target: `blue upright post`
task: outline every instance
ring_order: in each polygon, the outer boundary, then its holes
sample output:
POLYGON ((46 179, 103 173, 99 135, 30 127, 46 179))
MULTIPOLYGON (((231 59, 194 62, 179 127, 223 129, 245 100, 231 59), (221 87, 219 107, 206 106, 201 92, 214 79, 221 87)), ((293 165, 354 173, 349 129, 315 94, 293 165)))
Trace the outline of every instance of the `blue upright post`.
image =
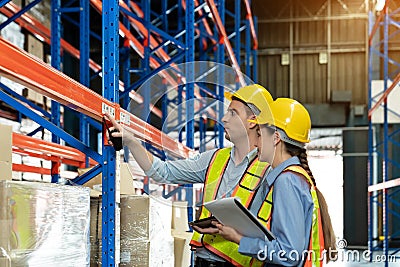
MULTIPOLYGON (((373 254, 374 250, 373 249, 373 220, 374 216, 373 211, 374 200, 373 198, 374 192, 368 192, 368 249, 371 253, 369 261, 372 262, 373 254)), ((369 122, 368 149, 369 152, 368 157, 368 171, 369 185, 373 185, 373 134, 372 121, 370 117, 369 122)), ((369 76, 368 85, 368 110, 370 110, 372 106, 372 68, 373 66, 372 61, 373 45, 369 43, 369 71, 368 78, 369 76)), ((373 16, 371 10, 369 13, 369 35, 371 34, 373 22, 373 16)))
MULTIPOLYGON (((149 115, 150 111, 151 89, 151 85, 148 84, 150 83, 145 83, 143 89, 142 87, 144 101, 143 103, 142 116, 142 120, 149 122, 150 118, 149 115)), ((151 57, 150 50, 150 29, 147 29, 147 35, 143 38, 145 38, 144 43, 144 55, 143 62, 144 72, 148 74, 151 70, 150 69, 150 55, 151 57)), ((142 7, 144 14, 144 19, 145 21, 150 23, 150 0, 142 0, 142 7)))
MULTIPOLYGON (((102 267, 113 267, 118 265, 119 261, 119 255, 115 252, 119 250, 119 244, 115 241, 120 239, 116 235, 120 226, 116 224, 116 219, 118 215, 116 215, 116 163, 117 159, 114 147, 103 144, 103 154, 104 160, 103 164, 102 187, 102 220, 103 224, 102 229, 102 267)), ((119 9, 118 0, 111 0, 109 1, 103 1, 102 26, 103 50, 103 96, 114 103, 119 100, 118 84, 119 82, 119 33, 119 9)))
POLYGON ((165 79, 163 79, 163 92, 164 92, 162 96, 162 119, 161 117, 162 125, 162 131, 166 133, 170 132, 169 131, 168 124, 167 126, 168 114, 168 106, 169 102, 168 95, 168 88, 167 83, 165 79))
MULTIPOLYGON (((182 107, 183 97, 182 98, 183 90, 183 85, 180 85, 180 82, 178 82, 178 88, 177 105, 177 113, 178 121, 177 119, 178 126, 179 128, 182 124, 183 111, 182 107)), ((179 134, 178 138, 179 142, 182 142, 182 128, 179 132, 179 134)))
MULTIPOLYGON (((189 82, 185 85, 186 87, 186 145, 190 148, 194 148, 194 82, 194 70, 195 48, 195 44, 194 40, 195 36, 194 11, 194 1, 186 1, 186 48, 187 46, 186 54, 186 80, 189 82)), ((186 196, 188 203, 188 216, 189 222, 193 220, 193 185, 187 185, 186 196)))
MULTIPOLYGON (((60 70, 61 62, 60 48, 61 30, 61 15, 60 11, 61 7, 61 0, 51 0, 51 65, 56 69, 60 70)), ((51 101, 51 120, 56 126, 60 126, 60 104, 55 101, 51 101)), ((60 167, 59 163, 52 162, 52 180, 51 178, 52 183, 58 182, 59 178, 59 173, 58 171, 60 167)), ((52 136, 52 142, 56 143, 60 143, 60 138, 53 133, 52 136)))
POLYGON ((245 38, 245 71, 247 76, 250 77, 251 75, 250 59, 251 55, 251 38, 250 23, 249 19, 246 19, 245 21, 246 25, 245 38))
MULTIPOLYGON (((90 38, 89 31, 90 33, 89 16, 89 1, 85 0, 80 0, 80 29, 79 27, 80 35, 80 82, 87 87, 90 87, 89 60, 90 38)), ((89 125, 84 114, 80 114, 79 118, 80 120, 80 140, 85 144, 89 146, 89 142, 90 138, 89 125)), ((86 157, 86 167, 89 167, 89 159, 90 158, 86 157)))
POLYGON ((199 152, 201 152, 201 153, 206 151, 206 134, 207 130, 206 119, 204 119, 201 115, 199 121, 199 125, 200 141, 199 152))
MULTIPOLYGON (((204 112, 200 112, 199 127, 199 140, 200 138, 199 152, 204 152, 206 149, 206 135, 207 127, 206 126, 207 120, 202 116, 206 113, 203 111, 204 112)), ((206 56, 206 51, 207 47, 204 45, 208 43, 206 43, 205 38, 200 36, 199 39, 199 55, 200 61, 205 61, 207 60, 206 56), (203 44, 203 40, 205 41, 203 44)), ((197 77, 204 74, 208 69, 206 65, 202 63, 198 66, 198 69, 199 73, 195 76, 197 77)), ((199 28, 201 33, 206 31, 204 25, 204 23, 200 22, 199 23, 199 28)), ((206 98, 207 97, 206 93, 202 90, 200 90, 200 94, 202 98, 206 98)))
POLYGON ((162 10, 162 18, 163 30, 166 32, 170 31, 169 30, 167 14, 168 8, 168 0, 163 0, 162 2, 161 0, 162 10))
MULTIPOLYGON (((388 50, 389 28, 389 13, 388 6, 385 6, 384 13, 385 11, 384 20, 384 72, 383 70, 384 78, 384 90, 386 91, 388 87, 388 69, 389 59, 388 50)), ((387 99, 385 99, 384 104, 384 131, 383 135, 384 139, 384 151, 383 174, 383 182, 386 182, 388 179, 388 163, 389 159, 388 150, 388 140, 389 136, 388 125, 388 116, 387 99)), ((389 223, 388 216, 389 211, 387 190, 386 187, 383 191, 383 230, 384 240, 383 247, 385 258, 388 259, 388 252, 389 248, 388 237, 389 239, 388 228, 389 223)), ((388 261, 385 261, 385 266, 388 266, 388 261)))
MULTIPOLYGON (((258 60, 257 51, 258 47, 254 47, 252 50, 252 60, 253 66, 252 64, 253 75, 252 77, 253 81, 258 82, 258 60)), ((253 18, 253 21, 255 29, 256 34, 258 33, 257 18, 255 15, 253 18)), ((257 37, 258 39, 258 36, 257 37)))
POLYGON ((235 35, 235 53, 238 63, 239 67, 241 63, 240 57, 241 43, 241 35, 240 31, 241 21, 241 4, 242 0, 235 0, 235 21, 234 25, 235 35))
MULTIPOLYGON (((183 10, 182 1, 178 0, 177 3, 178 1, 178 11, 177 9, 178 14, 178 18, 177 23, 178 21, 178 26, 177 33, 181 32, 183 29, 183 20, 182 22, 183 14, 183 10)), ((179 35, 181 36, 177 39, 180 41, 182 40, 182 35, 179 35)))
MULTIPOLYGON (((224 115, 224 72, 222 68, 218 68, 218 85, 217 89, 218 107, 218 123, 217 121, 218 129, 218 147, 223 149, 224 145, 224 128, 222 124, 222 118, 224 115)), ((223 64, 225 63, 224 47, 223 43, 219 42, 217 48, 217 62, 223 64)), ((220 15, 223 26, 225 23, 225 0, 219 0, 218 11, 220 15)))

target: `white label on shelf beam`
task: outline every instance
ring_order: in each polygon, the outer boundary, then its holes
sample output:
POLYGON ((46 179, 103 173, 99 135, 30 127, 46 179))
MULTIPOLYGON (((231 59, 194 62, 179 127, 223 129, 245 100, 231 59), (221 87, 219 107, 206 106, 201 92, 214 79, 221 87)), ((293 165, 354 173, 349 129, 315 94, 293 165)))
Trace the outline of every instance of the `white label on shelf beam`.
POLYGON ((106 113, 111 115, 114 119, 115 117, 115 109, 112 107, 104 103, 102 103, 102 113, 105 114, 106 114, 106 113))
POLYGON ((121 122, 127 125, 130 125, 130 116, 127 114, 123 112, 120 112, 120 122, 121 122))

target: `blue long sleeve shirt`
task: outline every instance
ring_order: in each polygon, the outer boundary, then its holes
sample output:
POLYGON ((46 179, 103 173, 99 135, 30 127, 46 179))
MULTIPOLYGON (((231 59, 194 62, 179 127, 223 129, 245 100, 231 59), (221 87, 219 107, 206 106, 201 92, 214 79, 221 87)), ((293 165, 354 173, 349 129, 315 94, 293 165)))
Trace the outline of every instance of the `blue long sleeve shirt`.
POLYGON ((240 240, 239 253, 256 258, 259 256, 267 262, 267 266, 300 266, 302 262, 302 252, 308 250, 312 220, 312 214, 314 206, 310 192, 310 187, 306 180, 299 175, 292 172, 286 172, 280 173, 287 167, 293 165, 300 165, 298 157, 292 157, 284 162, 268 173, 263 185, 257 193, 250 210, 255 216, 270 189, 270 185, 274 185, 273 200, 273 206, 271 226, 271 231, 275 235, 276 239, 272 241, 264 240, 256 238, 244 237, 240 240))

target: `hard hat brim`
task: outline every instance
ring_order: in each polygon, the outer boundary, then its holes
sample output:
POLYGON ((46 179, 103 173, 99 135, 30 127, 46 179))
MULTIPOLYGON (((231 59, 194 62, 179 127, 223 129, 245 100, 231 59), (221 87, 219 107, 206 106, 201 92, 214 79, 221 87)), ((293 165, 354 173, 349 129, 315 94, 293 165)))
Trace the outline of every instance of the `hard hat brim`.
POLYGON ((225 92, 224 93, 224 97, 230 101, 232 100, 232 97, 234 93, 232 93, 227 91, 225 92))
POLYGON ((241 96, 235 92, 236 93, 232 93, 227 91, 225 92, 224 93, 225 100, 226 98, 227 100, 232 101, 233 96, 234 97, 240 99, 240 100, 245 102, 246 103, 248 102, 241 96))

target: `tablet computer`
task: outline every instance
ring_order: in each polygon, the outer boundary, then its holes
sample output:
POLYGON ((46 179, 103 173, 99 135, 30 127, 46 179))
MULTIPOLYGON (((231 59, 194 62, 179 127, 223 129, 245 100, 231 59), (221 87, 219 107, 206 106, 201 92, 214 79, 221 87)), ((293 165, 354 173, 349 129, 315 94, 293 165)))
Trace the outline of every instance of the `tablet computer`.
POLYGON ((269 240, 275 239, 275 236, 245 207, 241 204, 240 200, 234 197, 229 198, 225 198, 216 200, 209 202, 203 204, 213 215, 219 221, 223 224, 231 227, 238 231, 241 234, 245 236, 250 237, 265 239, 265 237, 269 240))

